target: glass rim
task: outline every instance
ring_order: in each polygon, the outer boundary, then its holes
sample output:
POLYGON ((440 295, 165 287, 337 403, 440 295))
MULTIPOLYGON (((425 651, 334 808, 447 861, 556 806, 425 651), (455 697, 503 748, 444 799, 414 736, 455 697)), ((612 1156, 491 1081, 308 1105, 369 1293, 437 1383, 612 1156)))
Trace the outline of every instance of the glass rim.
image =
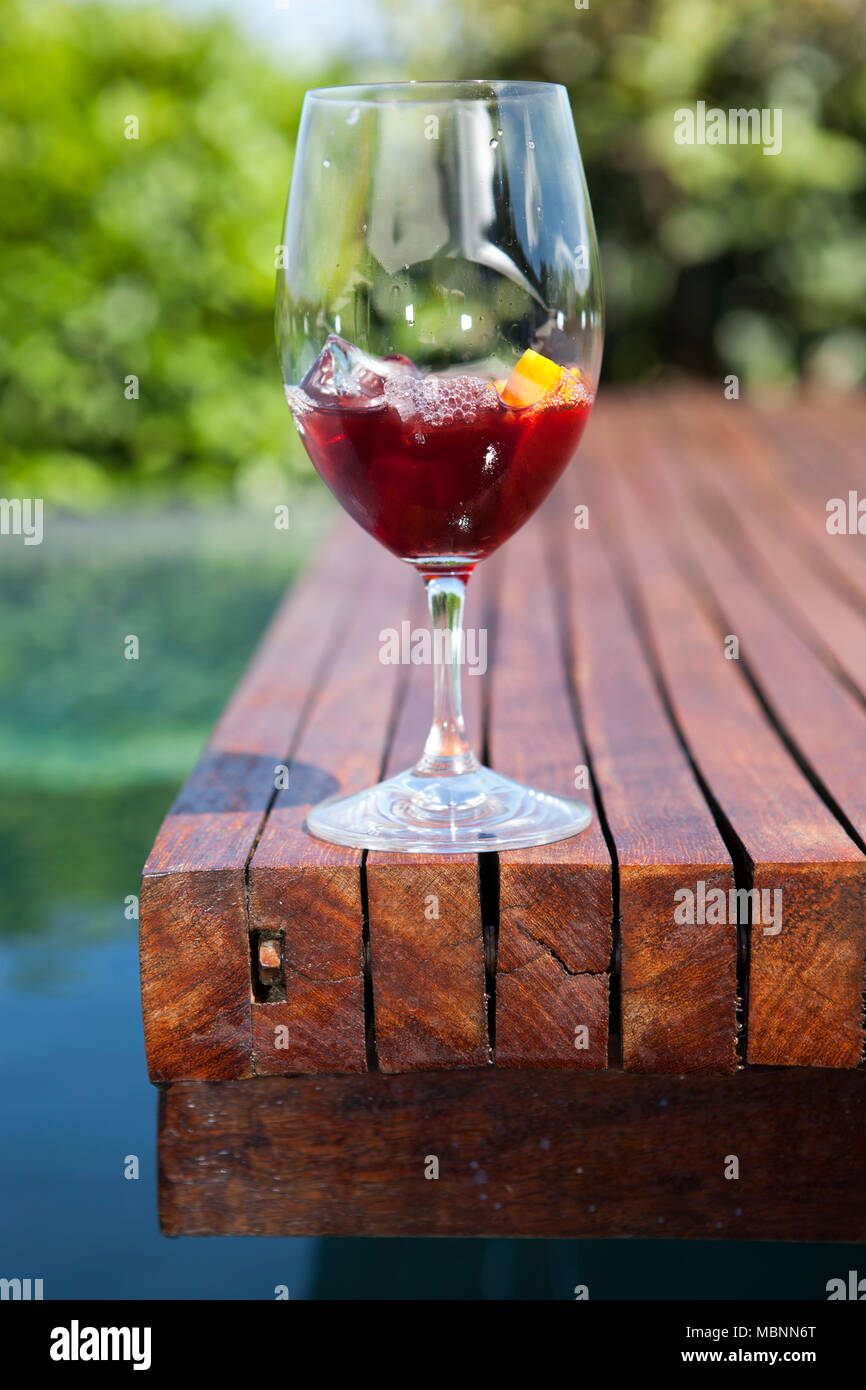
POLYGON ((493 79, 470 78, 472 79, 412 80, 365 84, 340 85, 307 89, 304 99, 323 103, 348 104, 355 106, 378 106, 401 101, 411 93, 421 99, 427 97, 432 102, 479 102, 519 100, 567 92, 563 84, 531 80, 493 79))

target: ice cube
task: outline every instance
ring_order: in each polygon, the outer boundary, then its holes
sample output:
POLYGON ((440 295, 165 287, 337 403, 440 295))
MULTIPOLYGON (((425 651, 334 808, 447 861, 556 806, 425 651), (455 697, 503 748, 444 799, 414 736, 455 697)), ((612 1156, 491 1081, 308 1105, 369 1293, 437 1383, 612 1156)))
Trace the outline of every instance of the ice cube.
POLYGON ((385 404, 384 390, 386 381, 398 377, 417 375, 417 369, 409 359, 398 355, 376 358, 334 334, 328 336, 325 345, 301 383, 301 390, 317 405, 332 409, 347 403, 354 408, 380 408, 385 404))

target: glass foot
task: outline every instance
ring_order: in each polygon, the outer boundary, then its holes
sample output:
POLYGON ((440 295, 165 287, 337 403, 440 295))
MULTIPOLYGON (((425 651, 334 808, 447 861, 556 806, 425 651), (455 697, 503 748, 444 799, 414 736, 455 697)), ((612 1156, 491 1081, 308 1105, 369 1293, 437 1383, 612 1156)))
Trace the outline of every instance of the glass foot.
POLYGON ((592 813, 585 804, 531 789, 479 765, 473 771, 441 777, 418 774, 412 768, 361 792, 331 798, 314 807, 307 818, 307 831, 320 839, 351 847, 411 853, 472 853, 498 851, 544 844, 567 839, 585 829, 591 823, 592 813))

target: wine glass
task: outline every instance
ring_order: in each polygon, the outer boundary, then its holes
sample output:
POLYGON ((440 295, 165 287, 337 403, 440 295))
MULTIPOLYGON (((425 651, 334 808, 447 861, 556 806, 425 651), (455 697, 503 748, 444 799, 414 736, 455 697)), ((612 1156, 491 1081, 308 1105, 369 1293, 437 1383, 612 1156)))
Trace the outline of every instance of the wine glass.
POLYGON ((576 448, 593 404, 601 359, 603 314, 600 272, 592 215, 567 93, 561 86, 537 82, 462 81, 401 83, 316 89, 306 94, 287 211, 276 303, 277 337, 286 395, 304 445, 319 474, 354 519, 402 560, 414 565, 425 582, 433 628, 434 710, 430 733, 416 766, 365 791, 333 797, 310 810, 306 828, 318 838, 352 847, 426 853, 509 849, 565 839, 588 826, 592 813, 581 803, 523 786, 481 765, 466 740, 461 704, 462 623, 466 584, 475 566, 517 530, 545 499, 576 448))

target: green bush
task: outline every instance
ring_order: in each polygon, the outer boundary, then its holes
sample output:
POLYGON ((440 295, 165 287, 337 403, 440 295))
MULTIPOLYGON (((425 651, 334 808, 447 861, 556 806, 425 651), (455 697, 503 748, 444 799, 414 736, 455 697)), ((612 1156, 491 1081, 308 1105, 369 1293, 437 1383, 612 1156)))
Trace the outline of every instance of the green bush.
MULTIPOLYGON (((304 84, 243 37, 229 20, 180 18, 160 7, 9 0, 4 9, 4 97, 0 125, 0 397, 6 450, 0 491, 82 508, 114 500, 126 487, 156 499, 230 497, 278 489, 280 477, 311 477, 282 397, 272 337, 274 259, 304 84), (125 139, 126 117, 138 117, 139 139, 125 139), (139 400, 125 399, 126 378, 139 379, 139 400)), ((714 376, 736 371, 748 385, 811 379, 846 387, 866 380, 866 10, 852 0, 593 0, 582 10, 565 0, 391 0, 394 60, 376 75, 525 77, 565 82, 572 95, 601 240, 609 315, 605 373, 608 380, 651 380, 671 369, 714 376), (720 107, 783 107, 784 152, 770 159, 754 147, 683 147, 673 141, 673 112, 701 98, 720 107)), ((319 80, 364 76, 344 65, 319 80)))
POLYGON ((749 384, 792 382, 804 376, 842 388, 866 380, 866 8, 855 0, 589 0, 586 9, 562 0, 448 0, 427 8, 390 0, 390 8, 412 54, 411 76, 472 76, 539 79, 564 83, 570 90, 601 242, 608 310, 605 376, 610 380, 650 380, 671 367, 708 376, 736 371, 749 384), (783 108, 782 154, 768 158, 755 146, 682 146, 673 141, 674 111, 702 99, 720 108, 783 108))
POLYGON ((16 3, 4 7, 4 95, 0 131, 3 225, 0 246, 0 398, 7 452, 2 486, 6 494, 38 495, 79 507, 111 497, 119 484, 174 499, 219 493, 286 468, 309 471, 283 398, 273 343, 274 261, 304 86, 252 47, 227 20, 181 20, 162 8, 52 3, 16 3), (128 376, 139 378, 139 400, 125 398, 128 376), (138 139, 125 138, 127 116, 138 117, 138 139))

